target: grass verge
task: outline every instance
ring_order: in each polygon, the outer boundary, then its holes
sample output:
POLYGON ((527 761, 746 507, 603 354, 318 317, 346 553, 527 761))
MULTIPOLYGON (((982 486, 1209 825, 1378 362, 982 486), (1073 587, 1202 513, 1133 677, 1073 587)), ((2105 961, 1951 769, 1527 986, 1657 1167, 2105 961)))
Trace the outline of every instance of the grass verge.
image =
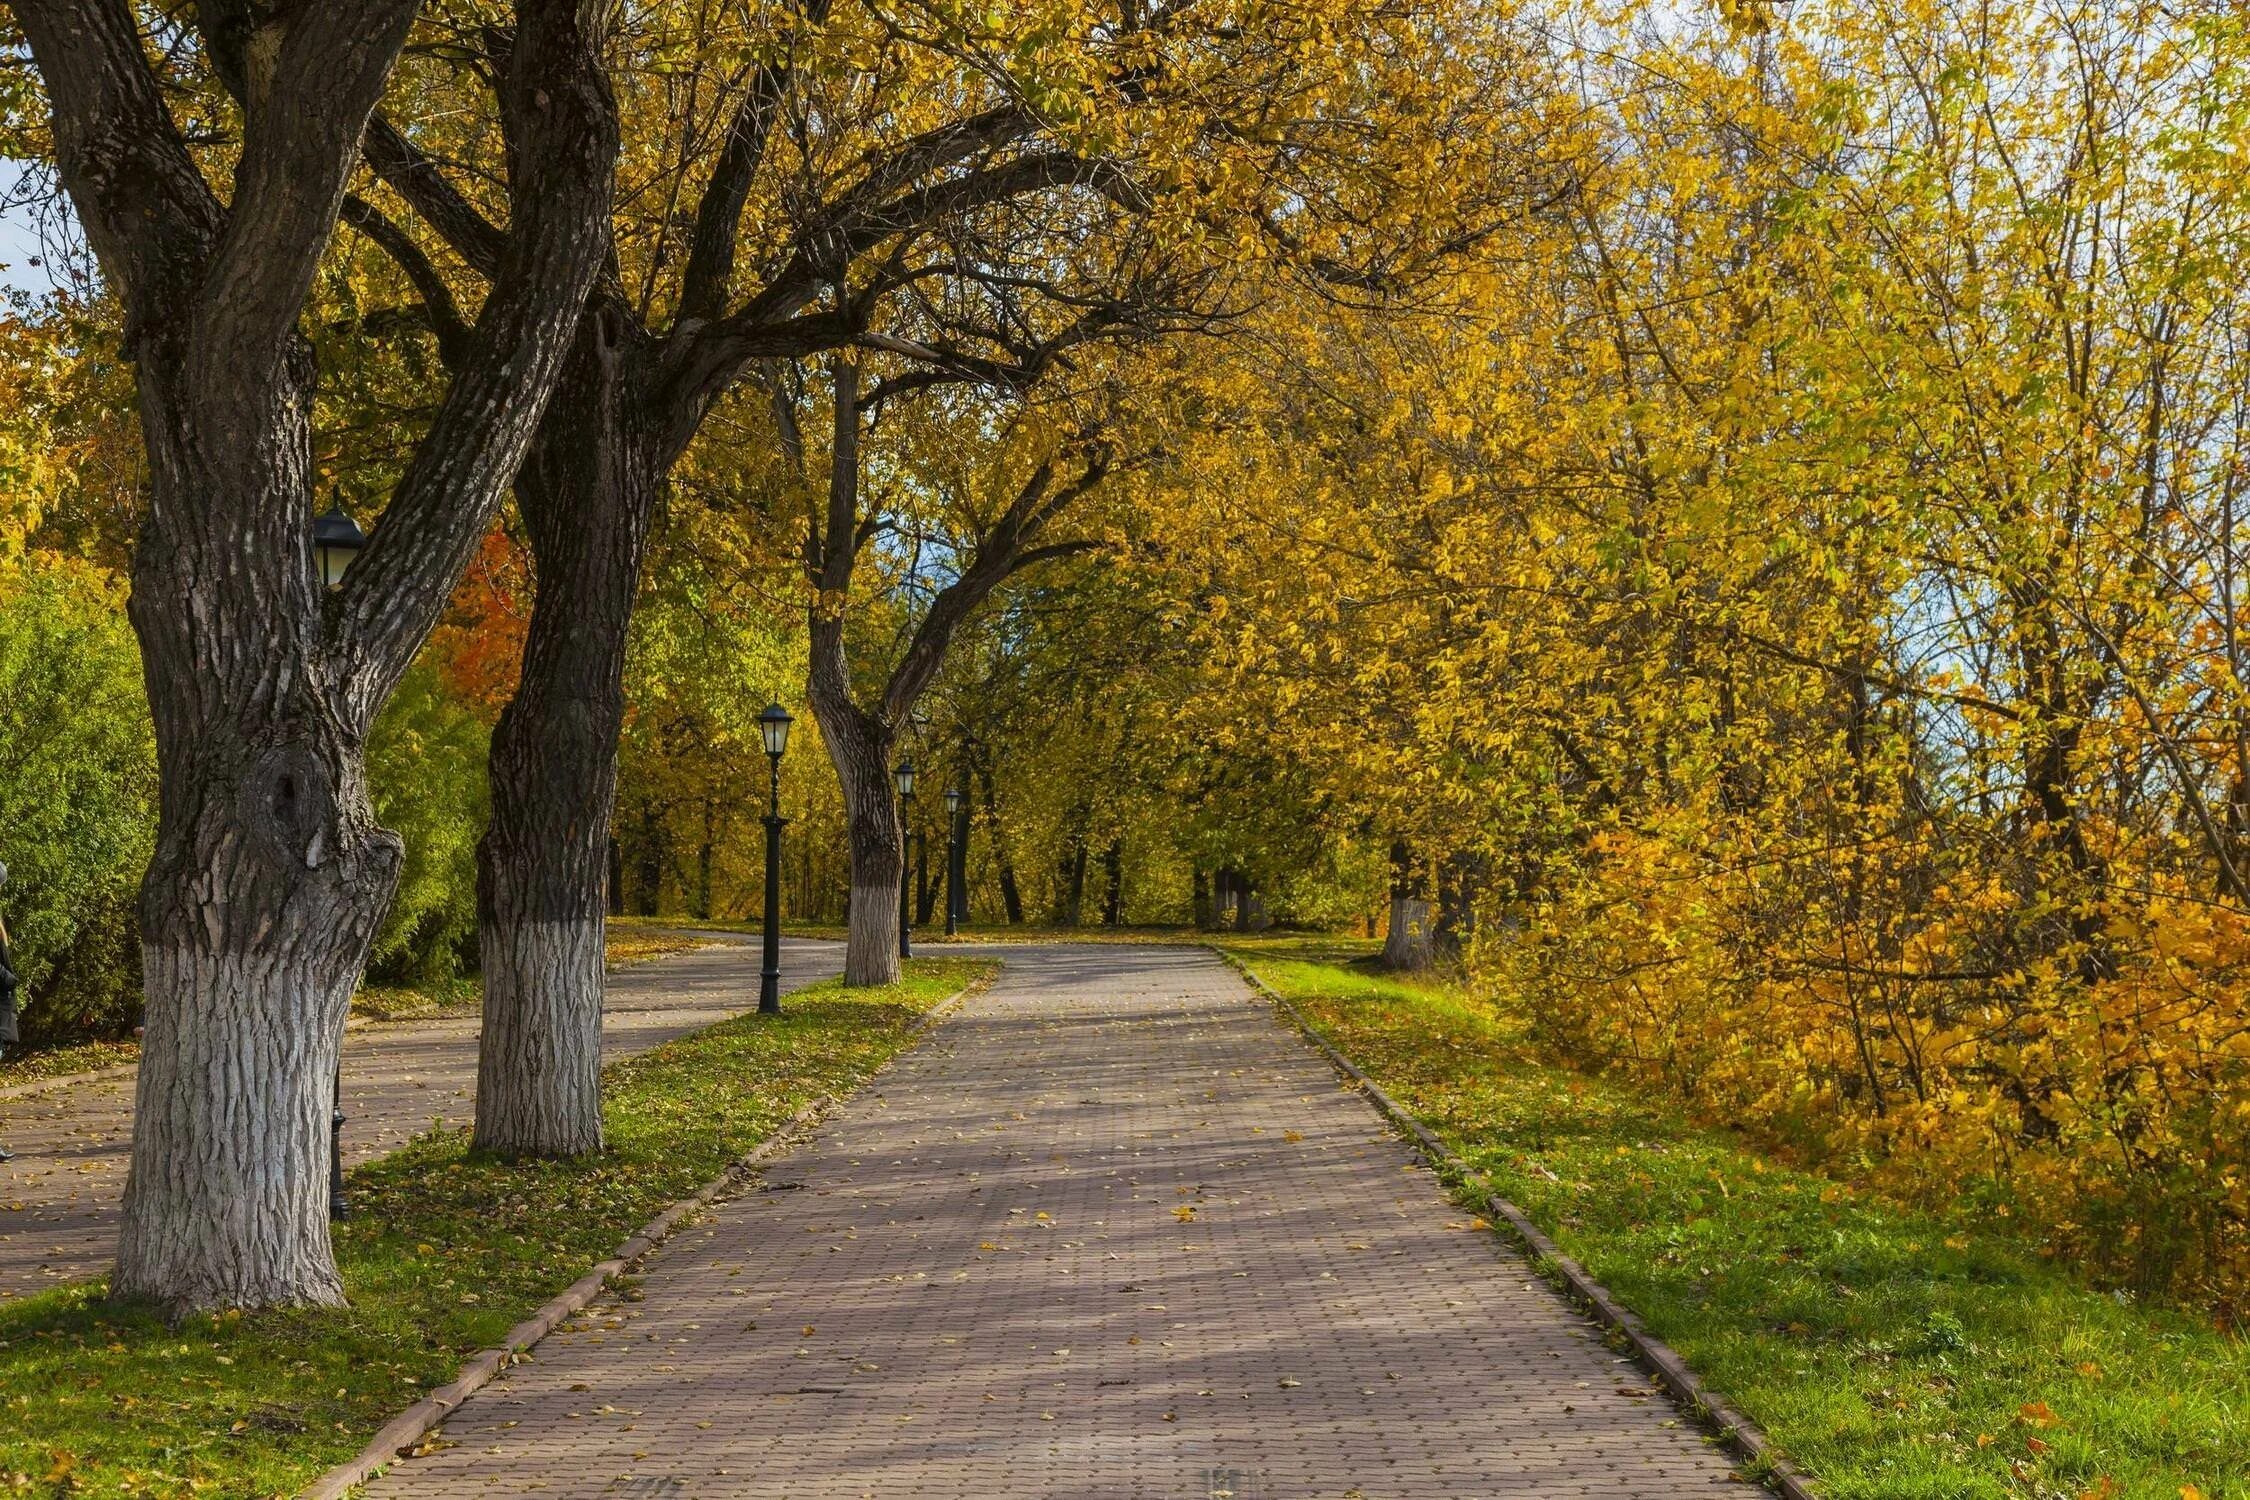
POLYGON ((702 1186, 815 1097, 853 1088, 909 1041, 920 1018, 943 998, 994 971, 991 963, 920 959, 898 986, 851 991, 832 981, 787 996, 781 1018, 739 1017, 605 1069, 605 1113, 610 1149, 593 1162, 511 1165, 468 1153, 465 1131, 435 1132, 349 1175, 354 1218, 339 1227, 336 1247, 352 1308, 193 1318, 179 1326, 104 1303, 99 1283, 0 1304, 0 1493, 42 1496, 287 1495, 363 1446, 375 1429, 603 1257, 657 1212, 702 1186))
POLYGON ((2250 1500, 2250 1346, 2181 1314, 2125 1302, 2082 1285, 1997 1227, 1913 1215, 1824 1176, 1783 1167, 1736 1133, 1698 1126, 1643 1090, 1541 1063, 1514 1008, 1443 986, 1406 983, 1352 966, 1363 946, 1252 939, 1224 945, 1526 1213, 1804 1466, 1833 1500, 2076 1500, 2080 1496, 2250 1500))

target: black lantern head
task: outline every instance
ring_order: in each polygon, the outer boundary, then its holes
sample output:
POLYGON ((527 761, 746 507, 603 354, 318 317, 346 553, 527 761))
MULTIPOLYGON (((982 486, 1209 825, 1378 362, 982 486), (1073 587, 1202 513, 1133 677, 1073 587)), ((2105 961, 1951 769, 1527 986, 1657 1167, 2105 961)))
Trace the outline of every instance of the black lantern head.
POLYGON ((785 708, 776 702, 768 705, 757 718, 766 753, 777 761, 784 754, 793 720, 785 708))
POLYGON ((316 519, 313 526, 313 542, 316 560, 323 586, 333 589, 341 583, 350 565, 367 544, 367 537, 342 507, 339 499, 333 502, 330 511, 316 519))
POLYGON ((899 761, 894 772, 897 789, 901 797, 911 797, 915 789, 917 773, 910 759, 899 761))
POLYGON ((966 795, 958 788, 949 788, 944 793, 945 802, 949 814, 958 815, 966 795))

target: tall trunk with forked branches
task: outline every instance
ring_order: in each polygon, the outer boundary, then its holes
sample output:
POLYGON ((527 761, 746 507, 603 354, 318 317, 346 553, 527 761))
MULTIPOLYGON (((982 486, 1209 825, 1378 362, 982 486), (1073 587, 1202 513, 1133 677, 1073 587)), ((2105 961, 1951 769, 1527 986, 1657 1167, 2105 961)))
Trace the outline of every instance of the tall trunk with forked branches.
POLYGON ((317 482, 311 416, 318 372, 298 325, 374 106, 415 16, 413 0, 354 0, 289 10, 218 0, 196 8, 203 55, 241 112, 240 155, 226 202, 208 184, 171 116, 161 77, 125 0, 13 0, 53 110, 58 166, 108 279, 124 304, 152 493, 134 558, 132 604, 159 750, 158 838, 140 898, 147 1018, 113 1292, 179 1310, 342 1302, 326 1219, 329 1095, 349 997, 400 871, 401 841, 373 822, 362 754, 371 722, 437 617, 531 438, 597 264, 616 144, 614 109, 599 60, 601 11, 569 0, 521 0, 499 98, 514 192, 527 207, 491 249, 491 290, 474 328, 448 327, 456 373, 365 552, 334 596, 322 587, 309 542, 317 482))

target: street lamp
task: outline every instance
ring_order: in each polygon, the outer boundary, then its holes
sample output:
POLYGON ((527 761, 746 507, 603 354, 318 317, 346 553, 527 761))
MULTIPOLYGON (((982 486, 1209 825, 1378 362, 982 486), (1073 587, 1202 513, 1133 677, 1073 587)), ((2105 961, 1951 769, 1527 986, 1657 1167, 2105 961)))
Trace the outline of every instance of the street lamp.
POLYGON ((949 787, 944 794, 948 815, 948 834, 946 880, 946 912, 945 931, 948 936, 957 935, 960 919, 965 915, 965 841, 964 812, 967 794, 959 787, 949 787))
POLYGON ((778 793, 779 768, 793 720, 791 715, 778 702, 769 704, 757 718, 769 764, 769 811, 764 820, 766 835, 764 923, 759 1013, 779 1014, 779 950, 781 837, 785 819, 780 815, 778 793))
MULTIPOLYGON (((368 543, 365 533, 342 508, 340 497, 334 498, 329 511, 315 519, 311 534, 316 564, 323 587, 331 590, 339 586, 352 562, 368 543)), ((340 1132, 348 1119, 341 1108, 341 1041, 332 1084, 331 1109, 331 1154, 329 1181, 329 1215, 332 1220, 343 1220, 350 1214, 344 1190, 340 1132)))
POLYGON ((332 589, 340 585, 348 568, 367 544, 367 536, 343 509, 340 497, 332 501, 331 510, 314 520, 312 537, 316 561, 323 586, 332 589))
POLYGON ((339 1038, 339 1055, 332 1083, 331 1148, 329 1191, 329 1218, 335 1222, 349 1218, 349 1209, 344 1189, 340 1142, 342 1129, 347 1118, 341 1108, 341 1042, 339 1038))
POLYGON ((894 775, 900 802, 901 851, 899 919, 899 954, 902 959, 911 957, 909 887, 906 872, 911 806, 917 773, 910 759, 902 759, 895 768, 894 775))

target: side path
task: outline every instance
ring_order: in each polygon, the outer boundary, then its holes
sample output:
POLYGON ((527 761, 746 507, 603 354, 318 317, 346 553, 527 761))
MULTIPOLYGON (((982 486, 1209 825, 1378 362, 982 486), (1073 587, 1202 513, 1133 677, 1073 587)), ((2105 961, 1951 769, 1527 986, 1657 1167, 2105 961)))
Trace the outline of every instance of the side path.
MULTIPOLYGON (((134 1080, 130 1073, 74 1087, 67 1086, 0 1103, 0 1138, 18 1155, 0 1168, 0 1300, 107 1273, 114 1250, 117 1209, 128 1165, 134 1080)), ((345 1154, 348 1165, 386 1154, 438 1122, 465 1124, 472 1117, 479 1021, 470 1015, 425 1021, 375 1024, 347 1032, 344 1053, 345 1154)), ((609 976, 604 1035, 604 1057, 631 1055, 756 1006, 759 956, 754 940, 712 932, 717 946, 629 965, 609 976)), ((796 989, 833 975, 841 964, 841 944, 791 939, 783 945, 783 988, 796 989)))
POLYGON ((598 1305, 454 1414, 434 1455, 400 1463, 369 1496, 961 1497, 966 1495, 1291 1497, 1670 1496, 1730 1485, 1730 1464, 1563 1300, 1469 1215, 1236 974, 1195 948, 1007 947, 1003 979, 840 1109, 812 1141, 770 1164, 763 1187, 716 1209, 653 1257, 630 1299, 598 1305))

